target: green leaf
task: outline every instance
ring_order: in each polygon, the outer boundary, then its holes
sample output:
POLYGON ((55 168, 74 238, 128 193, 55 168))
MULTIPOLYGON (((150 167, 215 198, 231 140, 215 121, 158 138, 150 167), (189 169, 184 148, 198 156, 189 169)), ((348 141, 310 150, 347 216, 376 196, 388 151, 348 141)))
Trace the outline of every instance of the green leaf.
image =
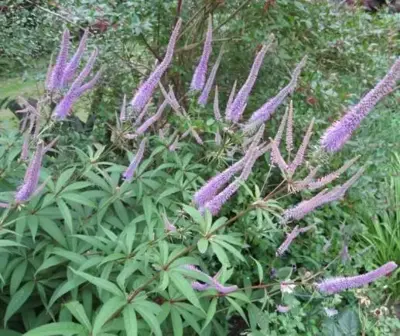
POLYGON ((12 296, 10 301, 7 307, 4 317, 4 325, 6 325, 8 320, 10 319, 26 301, 30 296, 35 286, 35 282, 31 281, 29 282, 28 282, 23 286, 12 296))
POLYGON ((177 290, 181 292, 193 305, 201 309, 202 309, 199 301, 193 289, 187 280, 176 270, 172 270, 169 274, 170 279, 174 284, 177 290))
POLYGON ((137 336, 138 334, 138 330, 137 319, 135 311, 132 305, 128 304, 123 310, 123 314, 125 330, 127 336, 137 336))
POLYGON ((257 266, 258 273, 259 279, 259 280, 260 285, 263 281, 264 275, 263 269, 260 263, 261 262, 258 262, 255 258, 251 257, 256 264, 257 266))
POLYGON ((113 314, 126 304, 126 302, 125 298, 121 297, 114 297, 110 299, 100 308, 100 309, 94 321, 92 333, 93 336, 99 335, 98 334, 103 326, 113 314))
POLYGON ((22 336, 22 334, 18 332, 12 330, 6 329, 8 330, 4 329, 0 329, 0 335, 3 336, 22 336))
POLYGON ((192 207, 185 205, 183 205, 184 210, 188 213, 193 220, 200 225, 203 225, 205 228, 205 222, 203 217, 200 212, 196 209, 192 207))
POLYGON ((14 271, 10 280, 10 295, 13 296, 19 287, 25 275, 28 264, 27 260, 23 260, 14 270, 14 271))
POLYGON ((171 312, 171 316, 173 335, 176 336, 183 336, 183 326, 181 317, 178 311, 172 306, 171 312))
POLYGON ((58 199, 57 202, 58 208, 60 211, 69 229, 70 233, 74 232, 73 231, 73 229, 72 216, 68 207, 64 201, 60 199, 58 199))
POLYGON ((85 326, 89 332, 92 328, 90 321, 86 314, 84 307, 77 301, 72 301, 67 303, 66 302, 65 306, 71 313, 81 324, 85 326))
POLYGON ((83 333, 85 330, 84 326, 76 323, 68 322, 57 322, 44 325, 27 332, 22 336, 55 336, 62 335, 69 336, 83 333))
POLYGON ((207 239, 203 238, 201 238, 197 243, 198 251, 199 249, 200 253, 204 254, 207 250, 209 242, 207 239))
POLYGON ((218 259, 221 263, 221 264, 225 266, 229 266, 230 264, 229 259, 222 247, 212 241, 211 242, 211 246, 218 259))
POLYGON ((13 241, 9 240, 0 240, 0 247, 12 247, 16 246, 21 247, 27 247, 23 245, 13 241))
POLYGON ((77 194, 67 193, 62 193, 61 196, 62 198, 71 202, 77 203, 91 207, 96 207, 96 205, 90 200, 81 195, 77 194))
POLYGON ((355 336, 359 335, 360 323, 359 317, 355 311, 351 309, 348 309, 341 314, 338 320, 338 323, 341 330, 346 336, 355 336))
POLYGON ((76 182, 69 185, 64 188, 63 192, 69 192, 86 188, 92 185, 90 182, 76 182))
POLYGON ((77 279, 72 279, 64 282, 63 284, 56 288, 49 302, 49 307, 51 307, 56 301, 59 298, 65 294, 71 291, 75 288, 77 287, 85 281, 84 279, 76 278, 77 279))
POLYGON ((93 276, 89 274, 79 271, 70 268, 75 274, 85 279, 89 282, 93 284, 97 287, 105 290, 117 296, 122 297, 124 296, 124 293, 114 284, 107 280, 93 276))
POLYGON ((67 242, 64 234, 60 229, 56 223, 48 218, 40 215, 39 220, 39 224, 42 230, 44 230, 47 234, 61 245, 67 248, 67 242))
POLYGON ((203 327, 202 330, 203 331, 208 325, 212 320, 216 312, 216 309, 218 300, 217 298, 213 298, 208 309, 206 319, 203 327))
POLYGON ((152 239, 153 229, 154 226, 152 220, 151 221, 153 210, 153 205, 152 201, 150 197, 144 196, 142 202, 143 207, 146 221, 148 228, 149 238, 152 239))
POLYGON ((150 327, 153 332, 156 336, 162 336, 162 334, 159 323, 155 316, 153 315, 152 311, 138 304, 137 304, 135 305, 134 306, 135 310, 140 314, 145 321, 150 327))
POLYGON ((71 177, 75 171, 75 167, 74 167, 67 170, 62 173, 57 181, 55 191, 56 194, 59 193, 62 188, 66 185, 68 181, 71 177))
POLYGON ((246 316, 242 308, 236 301, 229 297, 226 297, 226 298, 232 306, 241 316, 246 322, 248 324, 249 324, 246 316))
POLYGON ((158 198, 156 202, 158 203, 160 200, 164 198, 173 194, 181 191, 181 189, 176 187, 172 187, 168 189, 161 193, 161 194, 158 198))
POLYGON ((217 235, 213 241, 214 243, 219 245, 226 250, 227 250, 235 256, 235 257, 244 262, 246 262, 246 261, 242 254, 231 245, 221 240, 218 240, 218 236, 217 235))

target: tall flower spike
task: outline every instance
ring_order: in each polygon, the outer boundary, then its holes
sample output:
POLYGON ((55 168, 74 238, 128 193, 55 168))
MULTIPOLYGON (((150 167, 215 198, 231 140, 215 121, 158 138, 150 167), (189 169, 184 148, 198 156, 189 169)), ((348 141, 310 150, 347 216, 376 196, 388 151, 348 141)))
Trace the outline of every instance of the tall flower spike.
POLYGON ((293 184, 294 191, 296 191, 297 192, 302 190, 309 186, 313 180, 316 174, 320 167, 319 166, 315 166, 317 167, 312 168, 309 173, 304 179, 299 181, 295 181, 293 184))
POLYGON ((146 143, 146 139, 143 139, 140 144, 137 152, 126 171, 123 174, 123 178, 126 180, 131 180, 133 176, 143 157, 146 143))
POLYGON ((208 19, 208 27, 204 44, 203 49, 202 55, 196 68, 191 82, 190 89, 194 91, 199 91, 203 89, 206 79, 209 58, 212 50, 212 19, 211 14, 208 19))
POLYGON ((310 182, 308 185, 308 190, 313 190, 318 189, 334 181, 335 180, 350 167, 357 161, 360 156, 358 156, 348 161, 340 168, 334 172, 327 175, 321 178, 314 182, 310 182))
MULTIPOLYGON (((274 139, 275 144, 278 149, 280 144, 282 138, 283 132, 286 125, 287 118, 288 114, 288 110, 286 110, 279 127, 274 139)), ((271 155, 271 161, 273 164, 278 162, 274 159, 274 155, 272 155, 276 152, 272 152, 274 153, 271 155)))
POLYGON ((258 53, 255 58, 250 72, 246 81, 232 102, 229 106, 226 113, 226 119, 230 121, 237 122, 239 121, 244 111, 247 104, 248 99, 256 80, 260 69, 264 59, 265 55, 271 44, 267 45, 263 45, 262 49, 258 53))
POLYGON ((153 124, 160 118, 163 112, 167 106, 169 101, 165 100, 164 101, 159 107, 157 111, 153 116, 148 119, 137 129, 135 133, 136 135, 140 135, 142 134, 153 124))
POLYGON ((214 105, 213 103, 214 116, 216 121, 221 121, 222 119, 219 106, 219 101, 218 86, 215 87, 215 88, 214 105))
POLYGON ((21 203, 29 200, 34 193, 36 191, 39 179, 40 170, 44 153, 43 152, 44 146, 42 141, 39 141, 37 145, 36 151, 26 171, 23 184, 17 192, 15 196, 16 203, 21 203))
POLYGON ((168 68, 172 60, 174 50, 175 46, 181 26, 182 20, 179 18, 171 35, 170 39, 165 56, 163 60, 156 68, 153 72, 147 79, 138 89, 135 95, 132 100, 131 105, 135 112, 139 112, 143 109, 150 99, 161 78, 164 74, 168 68))
POLYGON ((23 161, 27 160, 29 155, 29 148, 30 136, 30 132, 28 131, 26 131, 24 135, 24 139, 22 148, 21 153, 20 159, 23 161))
POLYGON ((79 66, 79 64, 85 49, 88 36, 89 32, 89 29, 86 29, 80 41, 78 48, 73 56, 66 66, 63 72, 61 84, 64 86, 70 82, 73 78, 79 66))
POLYGON ((321 147, 328 152, 338 152, 350 138, 353 132, 357 129, 361 122, 382 98, 392 91, 396 83, 396 81, 400 79, 400 59, 399 57, 384 78, 366 95, 341 118, 326 130, 321 139, 321 147))
POLYGON ((224 171, 218 174, 212 178, 201 188, 195 193, 194 198, 194 202, 198 207, 202 207, 205 203, 213 198, 223 186, 225 186, 232 177, 243 169, 245 162, 245 157, 224 171))
POLYGON ((60 50, 54 66, 52 70, 51 74, 47 83, 47 90, 52 91, 62 88, 63 73, 65 69, 68 57, 69 42, 70 34, 69 30, 67 29, 63 32, 62 42, 61 40, 60 50))
POLYGON ((78 95, 80 96, 82 95, 93 88, 96 85, 100 78, 102 74, 102 70, 99 70, 92 78, 91 80, 81 86, 77 91, 78 95))
POLYGON ((287 123, 286 138, 286 147, 289 157, 293 149, 293 101, 291 100, 289 104, 288 117, 287 123))
POLYGON ((275 111, 283 102, 287 96, 293 92, 297 84, 298 78, 300 74, 302 68, 304 67, 307 57, 305 56, 296 67, 293 72, 291 79, 288 85, 283 88, 277 95, 269 100, 260 108, 253 113, 249 121, 245 127, 245 131, 250 132, 255 126, 268 120, 275 111))
POLYGON ((375 281, 384 276, 388 275, 394 271, 398 267, 396 263, 391 261, 374 270, 364 274, 356 276, 348 277, 341 277, 333 278, 325 280, 320 283, 316 284, 316 288, 322 293, 327 294, 333 294, 341 292, 348 289, 356 288, 361 287, 375 281))
POLYGON ((98 55, 98 49, 96 48, 92 53, 88 60, 88 61, 85 66, 80 73, 71 86, 70 91, 73 90, 75 91, 79 89, 82 85, 91 72, 95 63, 96 59, 98 55))
POLYGON ((306 150, 312 134, 312 130, 314 123, 314 117, 311 122, 303 139, 302 143, 299 148, 294 159, 289 166, 288 170, 289 174, 293 175, 296 169, 303 163, 305 152, 306 150))
POLYGON ((204 106, 207 104, 208 98, 210 93, 220 64, 223 52, 223 51, 222 47, 221 50, 215 63, 211 71, 204 88, 198 100, 198 104, 204 106))
POLYGON ((147 113, 148 109, 151 104, 152 100, 150 99, 149 101, 140 113, 136 119, 134 123, 134 126, 138 126, 140 124, 147 113))

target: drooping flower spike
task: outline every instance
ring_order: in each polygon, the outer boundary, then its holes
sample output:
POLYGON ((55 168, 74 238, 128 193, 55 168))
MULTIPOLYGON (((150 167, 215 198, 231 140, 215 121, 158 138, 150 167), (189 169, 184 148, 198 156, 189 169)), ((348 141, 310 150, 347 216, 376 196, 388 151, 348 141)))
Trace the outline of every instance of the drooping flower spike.
POLYGON ((396 263, 391 261, 376 269, 365 274, 356 276, 348 277, 339 277, 328 279, 316 284, 316 288, 323 294, 333 294, 341 292, 348 289, 356 288, 361 287, 375 281, 384 276, 388 275, 394 271, 398 267, 396 263))
POLYGON ((179 18, 172 33, 168 44, 166 53, 164 59, 138 89, 131 102, 131 105, 134 111, 138 113, 144 108, 151 98, 155 89, 159 82, 171 63, 175 46, 182 23, 182 20, 179 18))
POLYGON ((239 121, 246 107, 249 96, 255 83, 264 58, 267 51, 271 45, 271 43, 268 45, 263 45, 262 49, 258 52, 255 58, 250 72, 246 81, 233 100, 228 106, 226 113, 226 120, 235 122, 239 121))
POLYGON ((400 58, 398 58, 384 78, 370 91, 338 121, 337 121, 325 131, 321 139, 321 147, 328 152, 338 152, 350 138, 355 130, 356 130, 362 121, 381 99, 391 92, 400 78, 400 58))
POLYGON ((190 89, 194 91, 198 91, 202 90, 205 84, 208 67, 208 63, 212 50, 212 18, 210 14, 208 21, 208 28, 206 34, 206 38, 204 43, 202 55, 196 68, 190 85, 190 89))
POLYGON ((40 170, 44 153, 44 145, 42 141, 39 141, 35 152, 32 158, 26 171, 23 183, 18 190, 15 195, 15 201, 18 203, 22 203, 28 201, 33 195, 36 192, 39 180, 40 170))

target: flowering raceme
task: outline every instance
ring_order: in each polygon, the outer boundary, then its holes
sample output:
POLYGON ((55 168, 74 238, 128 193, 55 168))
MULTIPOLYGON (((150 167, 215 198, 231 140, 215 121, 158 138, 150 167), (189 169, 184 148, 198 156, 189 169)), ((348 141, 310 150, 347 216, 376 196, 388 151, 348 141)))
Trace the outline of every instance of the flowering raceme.
POLYGON ((321 147, 328 152, 338 152, 350 138, 353 132, 357 129, 361 122, 380 100, 392 91, 396 83, 400 78, 400 58, 398 58, 384 78, 363 98, 362 98, 358 104, 353 107, 339 120, 326 130, 321 139, 321 147))
POLYGON ((397 264, 392 261, 376 269, 365 274, 356 276, 348 277, 338 277, 324 280, 316 285, 317 289, 322 293, 327 294, 333 294, 341 292, 348 289, 356 288, 361 287, 377 280, 378 279, 391 273, 397 268, 397 264))

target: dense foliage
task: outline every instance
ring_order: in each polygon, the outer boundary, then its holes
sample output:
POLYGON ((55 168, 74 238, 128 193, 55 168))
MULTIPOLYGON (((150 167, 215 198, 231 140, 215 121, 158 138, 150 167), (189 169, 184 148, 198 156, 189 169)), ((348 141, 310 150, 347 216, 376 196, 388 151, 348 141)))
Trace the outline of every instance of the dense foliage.
MULTIPOLYGON (((62 33, 61 21, 72 31, 71 57, 82 27, 91 27, 85 62, 96 44, 102 77, 98 82, 92 64, 83 77, 70 83, 56 74, 60 47, 55 47, 48 77, 40 84, 44 93, 35 102, 16 99, 24 110, 19 129, 1 129, 0 144, 0 297, 1 335, 254 335, 393 335, 400 327, 395 311, 400 295, 397 270, 367 288, 331 293, 321 290, 321 282, 329 277, 362 275, 387 263, 400 261, 399 228, 399 162, 396 135, 400 122, 395 113, 399 92, 393 92, 368 115, 340 153, 325 153, 320 146, 319 136, 345 111, 343 107, 355 104, 383 77, 395 60, 400 48, 395 31, 400 24, 397 17, 381 13, 373 15, 354 8, 339 7, 323 1, 204 1, 200 7, 197 2, 165 1, 96 1, 96 7, 89 2, 70 0, 61 5, 44 3, 29 7, 22 1, 16 16, 0 19, 15 23, 16 30, 2 31, 5 37, 0 43, 14 43, 4 56, 24 65, 34 52, 48 57, 50 48, 62 33), (219 101, 213 84, 206 106, 197 103, 200 93, 188 90, 203 49, 208 17, 212 13, 213 41, 207 76, 220 55, 216 79, 219 101), (231 89, 237 79, 236 94, 246 80, 253 60, 264 44, 269 46, 239 125, 225 119, 231 89), (248 160, 229 180, 236 195, 220 197, 218 209, 195 197, 210 178, 243 160, 248 160), (243 127, 255 111, 289 83, 293 83, 281 107, 277 108, 271 119, 249 132, 243 127), (135 109, 136 100, 130 101, 133 87, 135 99, 144 91, 143 82, 157 69, 163 70, 162 86, 155 89, 145 115, 135 109), (164 65, 169 37, 180 16, 184 20, 170 65, 164 65), (326 187, 333 198, 314 211, 290 212, 305 200, 320 200, 326 187), (30 16, 39 17, 30 44, 22 43, 29 35, 16 20, 30 16), (317 179, 339 169, 354 158, 348 166, 323 184, 317 179), (40 182, 33 181, 35 161, 40 170, 40 182), (92 88, 89 98, 80 96, 92 88), (316 166, 320 170, 307 181, 316 166)), ((212 189, 204 195, 210 199, 212 189)))

